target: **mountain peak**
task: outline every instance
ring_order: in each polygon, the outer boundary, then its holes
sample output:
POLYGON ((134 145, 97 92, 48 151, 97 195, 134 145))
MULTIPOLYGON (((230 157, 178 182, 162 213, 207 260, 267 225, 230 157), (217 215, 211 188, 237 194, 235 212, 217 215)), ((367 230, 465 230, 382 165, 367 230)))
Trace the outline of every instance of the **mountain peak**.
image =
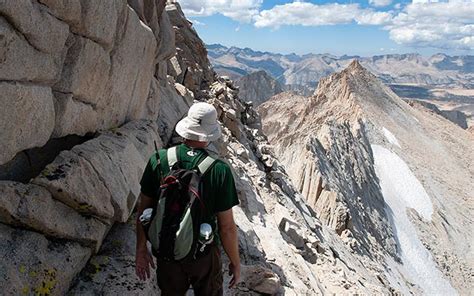
POLYGON ((347 68, 347 69, 354 70, 365 70, 357 59, 354 59, 349 65, 347 68))

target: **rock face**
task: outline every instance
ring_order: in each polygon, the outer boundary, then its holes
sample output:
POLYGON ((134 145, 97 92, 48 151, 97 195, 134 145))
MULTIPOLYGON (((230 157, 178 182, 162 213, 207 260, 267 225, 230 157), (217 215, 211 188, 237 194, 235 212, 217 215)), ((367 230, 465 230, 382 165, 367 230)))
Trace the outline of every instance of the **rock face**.
POLYGON ((101 1, 97 3, 90 3, 86 1, 40 1, 28 1, 15 2, 3 1, 0 6, 0 11, 5 18, 1 18, 1 32, 4 51, 1 65, 2 85, 2 116, 1 129, 13 133, 5 136, 7 147, 1 149, 0 164, 4 164, 19 152, 25 149, 44 145, 50 137, 61 137, 70 134, 78 134, 83 135, 88 132, 116 127, 130 120, 148 118, 147 103, 151 82, 155 69, 158 41, 152 30, 141 21, 135 11, 124 1, 101 1), (21 121, 8 119, 7 114, 20 114, 21 121))
MULTIPOLYGON (((225 295, 258 295, 262 293, 281 295, 366 294, 387 294, 400 291, 418 292, 416 285, 406 289, 394 259, 399 261, 391 228, 386 215, 380 211, 384 200, 372 165, 374 155, 365 143, 372 143, 373 132, 364 125, 362 108, 354 113, 351 88, 336 86, 343 76, 327 80, 328 99, 344 92, 347 102, 334 110, 343 110, 360 126, 340 123, 325 127, 326 140, 309 142, 294 148, 308 159, 315 156, 326 157, 307 169, 308 181, 296 181, 294 186, 288 175, 297 176, 296 168, 286 170, 263 131, 260 116, 252 106, 239 98, 238 89, 231 80, 216 76, 208 60, 206 49, 177 3, 166 3, 160 0, 118 0, 96 1, 68 0, 0 1, 0 57, 1 93, 0 215, 0 285, 8 295, 64 295, 119 294, 155 295, 159 294, 154 279, 141 283, 134 274, 135 218, 132 214, 139 191, 138 182, 148 159, 154 150, 175 143, 174 126, 196 99, 215 104, 223 130, 223 137, 209 148, 233 166, 240 202, 234 211, 239 230, 239 243, 245 280, 235 289, 224 291, 225 295), (309 202, 304 196, 313 193, 319 197, 309 202), (360 195, 360 201, 353 203, 353 194, 360 195), (362 233, 364 222, 370 231, 362 233), (342 174, 353 181, 338 178, 342 174)), ((448 234, 456 239, 469 233, 470 229, 459 229, 458 225, 470 225, 461 218, 453 218, 452 211, 465 211, 454 207, 454 201, 434 214, 433 225, 448 232, 441 235, 411 213, 425 241, 439 239, 440 245, 431 247, 438 263, 451 268, 450 275, 459 291, 468 291, 469 279, 459 272, 468 268, 460 263, 461 248, 444 254, 448 234)), ((304 116, 297 114, 294 123, 304 127, 304 116)), ((312 114, 302 101, 298 105, 306 115, 312 114)), ((470 187, 460 189, 456 198, 463 198, 470 187)), ((464 131, 460 129, 442 137, 453 137, 464 131)), ((446 187, 437 198, 441 207, 446 187)), ((376 83, 360 87, 374 90, 376 83)), ((314 103, 324 101, 322 93, 314 103)), ((445 174, 440 177, 429 181, 445 180, 445 174)), ((401 146, 409 145, 401 136, 401 146)), ((456 169, 443 163, 443 168, 456 169)), ((228 265, 224 255, 224 270, 228 265)), ((297 126, 284 127, 290 131, 297 126)), ((230 278, 225 276, 226 288, 230 278)))
POLYGON ((128 2, 123 0, 91 1, 70 0, 66 1, 0 1, 0 90, 0 126, 1 130, 0 165, 2 179, 0 183, 0 230, 2 255, 0 285, 9 294, 64 295, 69 289, 72 281, 81 271, 91 256, 99 250, 104 239, 114 223, 128 221, 139 193, 138 183, 145 164, 154 149, 162 146, 157 119, 160 112, 159 102, 166 86, 171 98, 185 100, 165 75, 160 75, 157 69, 159 64, 166 65, 168 59, 175 54, 173 29, 165 9, 166 1, 141 0, 128 2))
POLYGON ((473 228, 467 219, 472 204, 468 197, 473 190, 471 181, 474 172, 465 156, 474 153, 472 138, 468 133, 439 116, 434 116, 425 110, 411 108, 358 63, 354 62, 346 69, 321 80, 313 97, 306 98, 284 93, 276 96, 259 107, 263 122, 263 128, 286 170, 322 222, 338 233, 349 249, 361 256, 361 260, 380 267, 392 287, 400 291, 415 291, 419 289, 429 294, 433 286, 448 293, 453 293, 453 287, 461 294, 467 293, 472 283, 468 278, 471 268, 465 264, 472 255, 471 251, 465 252, 467 245, 452 245, 450 241, 466 242, 461 237, 473 228), (432 257, 433 261, 418 263, 405 252, 410 248, 432 257), (392 166, 389 180, 382 173, 383 166, 395 156, 400 167, 392 166), (409 243, 401 228, 402 222, 412 226, 416 234, 409 243), (414 183, 409 188, 420 188, 418 193, 408 193, 399 190, 405 185, 394 185, 397 181, 414 183), (407 219, 403 204, 394 204, 391 196, 399 201, 404 199, 407 193, 409 197, 406 207, 411 208, 407 219), (429 274, 433 283, 427 285, 423 274, 429 274), (426 201, 416 204, 413 200, 423 195, 426 201), (402 169, 409 173, 396 173, 402 169))
POLYGON ((274 95, 280 93, 284 90, 281 85, 264 71, 258 71, 245 76, 239 79, 236 83, 240 90, 239 95, 244 101, 251 102, 256 106, 257 106, 264 102, 274 95))
POLYGON ((70 242, 61 243, 46 239, 43 235, 27 230, 16 229, 0 224, 0 249, 3 255, 0 264, 2 276, 2 293, 9 295, 51 294, 62 295, 68 291, 70 282, 85 265, 91 253, 90 249, 82 246, 78 243, 70 242))
POLYGON ((166 10, 174 29, 176 41, 176 47, 177 55, 168 61, 168 74, 174 77, 176 82, 181 84, 193 92, 196 99, 205 98, 205 92, 208 87, 214 80, 214 72, 208 59, 207 55, 207 51, 203 43, 192 26, 192 23, 186 19, 178 3, 171 3, 166 6, 166 10))
POLYGON ((2 138, 0 160, 0 164, 3 164, 10 160, 19 151, 37 146, 42 146, 47 142, 53 132, 55 121, 55 112, 53 100, 53 95, 50 87, 24 85, 18 82, 0 82, 0 88, 1 92, 0 99, 2 106, 0 117, 0 122, 2 130, 2 138))

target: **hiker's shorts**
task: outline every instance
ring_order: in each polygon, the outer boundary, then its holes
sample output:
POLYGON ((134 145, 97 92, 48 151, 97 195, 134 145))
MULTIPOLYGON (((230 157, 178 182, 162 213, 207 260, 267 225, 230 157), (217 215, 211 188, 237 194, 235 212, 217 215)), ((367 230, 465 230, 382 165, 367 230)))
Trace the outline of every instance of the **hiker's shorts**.
POLYGON ((188 263, 171 262, 163 260, 158 260, 157 265, 157 279, 159 287, 163 296, 176 296, 185 295, 191 285, 196 296, 219 296, 223 295, 223 282, 222 265, 219 248, 216 244, 210 247, 209 253, 200 258, 192 262, 188 263))

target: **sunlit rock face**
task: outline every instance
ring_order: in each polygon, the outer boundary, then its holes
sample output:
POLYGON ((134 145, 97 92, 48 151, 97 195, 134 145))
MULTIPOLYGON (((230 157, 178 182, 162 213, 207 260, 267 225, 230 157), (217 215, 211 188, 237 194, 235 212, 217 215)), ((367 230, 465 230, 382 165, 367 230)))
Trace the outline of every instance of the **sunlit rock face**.
POLYGON ((356 241, 350 246, 365 257, 384 266, 386 279, 401 291, 418 291, 433 292, 426 280, 427 275, 435 288, 438 282, 446 293, 456 290, 460 293, 467 292, 470 285, 466 262, 472 253, 462 238, 472 227, 467 219, 472 204, 468 197, 472 191, 473 169, 465 155, 473 153, 473 138, 468 132, 439 115, 417 106, 410 106, 399 98, 373 75, 354 61, 348 68, 321 80, 315 94, 309 98, 287 93, 277 95, 259 107, 264 130, 278 157, 292 180, 320 219, 345 240, 348 230, 356 241), (432 209, 429 215, 412 204, 394 204, 389 202, 390 198, 401 199, 406 192, 401 183, 408 187, 417 184, 426 192, 425 199, 432 209), (387 162, 388 157, 396 157, 404 168, 412 174, 397 183, 395 177, 396 167, 387 170, 390 177, 383 175, 383 169, 387 162), (410 270, 410 259, 406 257, 409 252, 423 254, 429 257, 427 265, 415 271, 410 270), (403 243, 400 223, 409 223, 416 235, 403 243), (464 245, 459 247, 452 244, 452 239, 464 245), (399 274, 392 269, 400 263, 399 274), (386 150, 393 154, 374 153, 386 150), (407 281, 399 281, 401 275, 407 281), (395 187, 402 191, 393 192, 395 187), (362 250, 372 250, 365 254, 362 250))
MULTIPOLYGON (((210 65, 204 45, 177 3, 151 0, 63 1, 36 0, 0 2, 0 59, 1 91, 0 126, 2 131, 0 149, 0 248, 4 260, 0 261, 0 285, 8 295, 49 294, 55 295, 128 294, 157 295, 156 281, 139 282, 134 273, 135 237, 133 211, 139 191, 138 183, 148 158, 155 150, 175 142, 174 126, 195 100, 208 101, 216 107, 224 136, 209 148, 233 167, 240 203, 234 210, 238 228, 244 280, 235 290, 225 290, 225 295, 258 293, 298 295, 341 294, 386 294, 397 291, 422 291, 423 287, 397 264, 404 261, 404 245, 399 244, 384 190, 383 165, 379 170, 371 144, 388 148, 404 161, 424 188, 433 205, 430 225, 419 212, 408 210, 406 216, 421 242, 430 248, 434 263, 456 290, 463 294, 471 284, 462 260, 469 254, 462 244, 448 244, 447 237, 456 240, 470 232, 464 217, 469 217, 467 194, 473 190, 463 182, 472 172, 468 161, 458 161, 473 148, 464 142, 465 134, 439 118, 426 116, 423 111, 406 106, 356 64, 341 74, 327 78, 321 91, 310 101, 293 96, 291 121, 282 115, 271 130, 254 107, 240 98, 238 87, 229 79, 218 77, 210 65), (299 156, 291 164, 275 133, 299 156), (307 165, 302 174, 297 165, 307 165), (292 133, 293 138, 285 138, 285 131, 292 133), (426 150, 434 156, 426 161, 426 150), (313 114, 317 130, 311 123, 313 114), (407 288, 406 280, 415 284, 407 288), (314 137, 309 142, 303 135, 314 137)), ((289 112, 289 102, 275 105, 289 112)))

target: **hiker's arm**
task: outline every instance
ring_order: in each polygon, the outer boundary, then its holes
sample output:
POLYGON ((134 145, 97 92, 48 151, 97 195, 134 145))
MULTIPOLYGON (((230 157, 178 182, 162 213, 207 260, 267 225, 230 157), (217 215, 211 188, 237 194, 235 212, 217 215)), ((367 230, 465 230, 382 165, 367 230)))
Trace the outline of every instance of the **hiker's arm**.
POLYGON ((239 281, 240 277, 240 260, 238 247, 238 243, 237 228, 235 224, 233 216, 232 209, 230 209, 225 211, 217 213, 219 234, 224 249, 231 262, 230 269, 230 273, 232 273, 233 277, 229 286, 232 287, 239 281))
POLYGON ((150 277, 150 272, 149 265, 153 268, 155 267, 152 256, 148 250, 147 246, 147 242, 144 229, 142 225, 139 220, 139 217, 143 214, 144 209, 152 207, 154 203, 153 199, 141 193, 138 200, 137 210, 136 229, 136 274, 141 280, 145 280, 150 277))
POLYGON ((142 193, 140 193, 138 200, 137 208, 136 225, 136 234, 137 238, 136 245, 136 249, 139 250, 147 249, 147 245, 146 244, 147 242, 144 229, 142 225, 139 220, 139 218, 142 214, 144 210, 144 209, 153 207, 154 201, 153 199, 147 196, 142 193))

